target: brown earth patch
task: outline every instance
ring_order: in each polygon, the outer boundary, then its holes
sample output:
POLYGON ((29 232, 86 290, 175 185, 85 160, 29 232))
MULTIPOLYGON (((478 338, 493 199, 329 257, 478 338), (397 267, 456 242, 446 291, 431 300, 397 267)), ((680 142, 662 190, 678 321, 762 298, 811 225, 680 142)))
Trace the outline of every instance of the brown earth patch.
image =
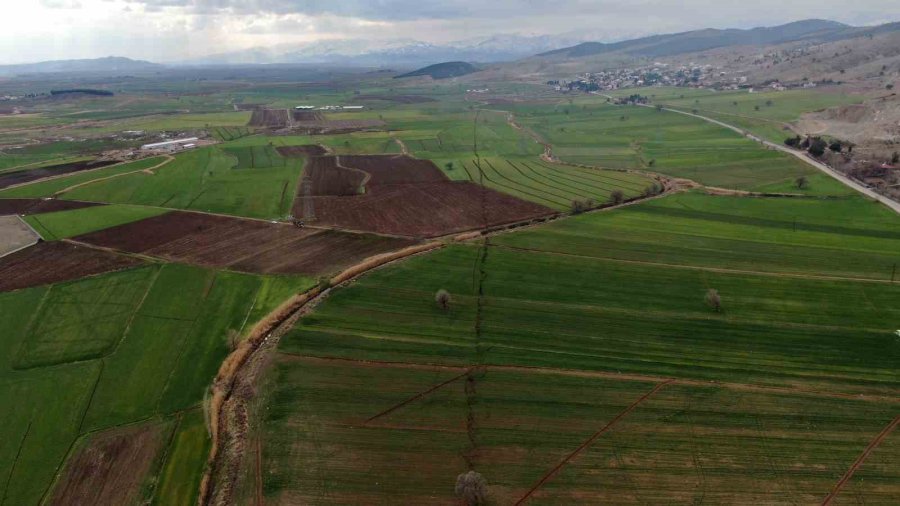
POLYGON ((253 110, 248 126, 263 127, 269 127, 282 128, 288 126, 290 118, 287 109, 273 109, 257 108, 253 110))
POLYGON ((344 168, 338 165, 338 158, 333 156, 317 156, 309 158, 305 167, 304 182, 308 187, 303 196, 350 196, 362 193, 364 183, 368 178, 367 173, 361 170, 344 168))
POLYGON ((174 261, 218 268, 228 268, 244 272, 317 275, 347 266, 369 256, 408 246, 413 242, 408 240, 309 228, 298 228, 291 225, 197 213, 175 211, 169 213, 76 237, 76 241, 127 252, 144 254, 174 261))
POLYGON ((325 119, 324 115, 319 112, 307 110, 292 110, 292 119, 295 121, 321 121, 325 119))
POLYGON ((62 475, 54 490, 50 504, 61 506, 72 505, 121 505, 139 503, 142 484, 166 441, 164 427, 159 423, 110 430, 94 435, 89 443, 70 458, 62 475))
POLYGON ((7 215, 29 215, 76 209, 97 206, 106 204, 88 202, 81 202, 50 199, 46 200, 37 198, 20 198, 8 199, 0 198, 0 216, 7 215))
POLYGON ((468 182, 451 182, 431 161, 392 155, 355 155, 337 157, 337 163, 329 169, 306 174, 294 205, 293 215, 318 223, 346 229, 418 237, 432 237, 538 218, 555 214, 551 209, 468 182), (333 168, 353 168, 369 174, 363 195, 340 195, 316 193, 304 189, 308 184, 323 190, 349 187, 347 174, 333 168), (315 176, 320 180, 306 179, 315 176))
POLYGON ((140 265, 141 261, 134 258, 118 255, 64 242, 39 242, 38 244, 8 255, 0 259, 0 292, 9 291, 46 284, 66 281, 140 265))
POLYGON ((277 152, 284 157, 293 158, 297 158, 315 156, 322 156, 327 154, 327 151, 321 145, 303 145, 299 146, 281 146, 276 148, 277 152))
POLYGON ((30 169, 16 171, 0 174, 0 189, 12 186, 30 182, 45 178, 104 167, 120 162, 113 160, 105 160, 103 161, 87 161, 75 162, 30 169))

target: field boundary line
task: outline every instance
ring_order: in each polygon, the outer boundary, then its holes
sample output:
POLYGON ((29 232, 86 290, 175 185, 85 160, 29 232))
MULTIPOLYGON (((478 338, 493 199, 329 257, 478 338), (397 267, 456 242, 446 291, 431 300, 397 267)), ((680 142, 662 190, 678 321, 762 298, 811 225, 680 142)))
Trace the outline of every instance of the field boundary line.
POLYGON ((789 277, 803 279, 830 281, 865 282, 869 283, 896 284, 890 280, 885 279, 822 275, 818 274, 805 274, 785 272, 760 271, 699 266, 658 262, 602 257, 573 253, 499 244, 491 245, 497 248, 530 253, 565 256, 636 265, 646 265, 678 269, 695 270, 728 274, 741 274, 772 277, 789 277))
MULTIPOLYGON (((143 172, 149 174, 153 174, 153 171, 175 160, 175 158, 171 155, 164 155, 164 160, 154 166, 143 169, 116 174, 86 181, 64 188, 53 193, 52 195, 53 199, 57 196, 80 187, 122 176, 129 175, 139 172, 143 172)), ((139 161, 137 160, 128 163, 139 161)))
POLYGON ((383 416, 387 415, 438 390, 443 387, 464 377, 470 373, 471 369, 468 369, 462 373, 433 386, 425 391, 416 394, 399 403, 392 406, 387 409, 368 418, 363 423, 364 425, 383 416))
POLYGON ((625 409, 618 414, 602 428, 596 432, 543 476, 530 490, 515 503, 516 506, 523 504, 539 489, 550 480, 569 462, 615 425, 623 418, 633 411, 640 404, 667 385, 675 381, 675 379, 668 379, 658 384, 652 389, 636 400, 625 409))
POLYGON ((825 498, 821 504, 824 506, 829 506, 837 496, 843 487, 852 477, 868 457, 877 447, 900 423, 900 415, 898 415, 871 441, 835 485, 832 490, 825 498))

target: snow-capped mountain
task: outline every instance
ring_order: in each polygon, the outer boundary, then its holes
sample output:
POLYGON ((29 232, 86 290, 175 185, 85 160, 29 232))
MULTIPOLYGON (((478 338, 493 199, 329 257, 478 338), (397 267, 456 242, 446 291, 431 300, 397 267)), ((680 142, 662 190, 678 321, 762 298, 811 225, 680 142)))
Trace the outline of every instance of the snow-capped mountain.
POLYGON ((265 48, 256 48, 207 56, 180 63, 195 64, 251 64, 308 63, 377 66, 382 65, 416 65, 453 60, 483 62, 510 61, 581 42, 578 38, 564 36, 503 34, 463 40, 441 44, 435 44, 409 39, 397 39, 378 41, 359 39, 326 40, 308 44, 265 48))

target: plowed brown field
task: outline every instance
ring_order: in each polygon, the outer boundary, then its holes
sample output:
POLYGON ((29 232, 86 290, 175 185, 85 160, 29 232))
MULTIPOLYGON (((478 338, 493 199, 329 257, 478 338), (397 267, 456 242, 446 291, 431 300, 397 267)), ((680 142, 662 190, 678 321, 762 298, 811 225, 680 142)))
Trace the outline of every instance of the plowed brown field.
POLYGON ((343 268, 369 256, 404 247, 413 243, 407 240, 308 228, 299 229, 290 225, 187 212, 177 211, 80 236, 74 240, 128 252, 145 254, 175 261, 219 268, 228 268, 244 272, 317 275, 343 268))
POLYGON ((120 504, 134 504, 139 502, 143 482, 160 452, 165 441, 163 427, 156 424, 134 426, 121 429, 115 429, 93 436, 91 441, 71 458, 54 491, 53 498, 50 503, 55 505, 120 504))
POLYGON ((452 182, 431 161, 392 155, 356 155, 337 157, 336 161, 325 161, 328 157, 311 158, 311 163, 315 168, 305 174, 304 179, 310 181, 314 191, 298 194, 293 211, 295 216, 315 219, 314 223, 355 230, 407 236, 431 237, 537 218, 554 214, 551 209, 468 182, 452 182), (369 174, 362 195, 347 190, 358 181, 348 168, 352 168, 369 174), (305 216, 312 209, 312 216, 305 216))
POLYGON ((0 199, 0 216, 5 215, 28 215, 45 213, 76 209, 101 205, 105 205, 98 203, 82 202, 59 200, 53 199, 47 200, 35 198, 17 198, 15 199, 0 199))
POLYGON ((0 258, 0 292, 65 281, 139 265, 141 261, 133 258, 95 250, 87 247, 61 242, 42 242, 0 258))

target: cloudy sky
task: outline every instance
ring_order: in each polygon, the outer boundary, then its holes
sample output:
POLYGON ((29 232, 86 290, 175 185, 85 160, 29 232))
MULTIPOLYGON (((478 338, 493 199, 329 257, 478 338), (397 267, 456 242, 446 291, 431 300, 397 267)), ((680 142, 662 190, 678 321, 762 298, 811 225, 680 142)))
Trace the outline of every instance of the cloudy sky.
POLYGON ((582 33, 594 40, 611 41, 643 35, 712 27, 716 28, 767 26, 816 16, 859 25, 900 20, 900 0, 858 0, 852 3, 832 0, 626 0, 184 0, 2 0, 4 26, 0 34, 0 63, 17 63, 53 59, 86 58, 114 55, 167 62, 253 47, 299 44, 334 39, 358 39, 387 40, 400 38, 439 43, 503 33, 537 34, 582 33))

